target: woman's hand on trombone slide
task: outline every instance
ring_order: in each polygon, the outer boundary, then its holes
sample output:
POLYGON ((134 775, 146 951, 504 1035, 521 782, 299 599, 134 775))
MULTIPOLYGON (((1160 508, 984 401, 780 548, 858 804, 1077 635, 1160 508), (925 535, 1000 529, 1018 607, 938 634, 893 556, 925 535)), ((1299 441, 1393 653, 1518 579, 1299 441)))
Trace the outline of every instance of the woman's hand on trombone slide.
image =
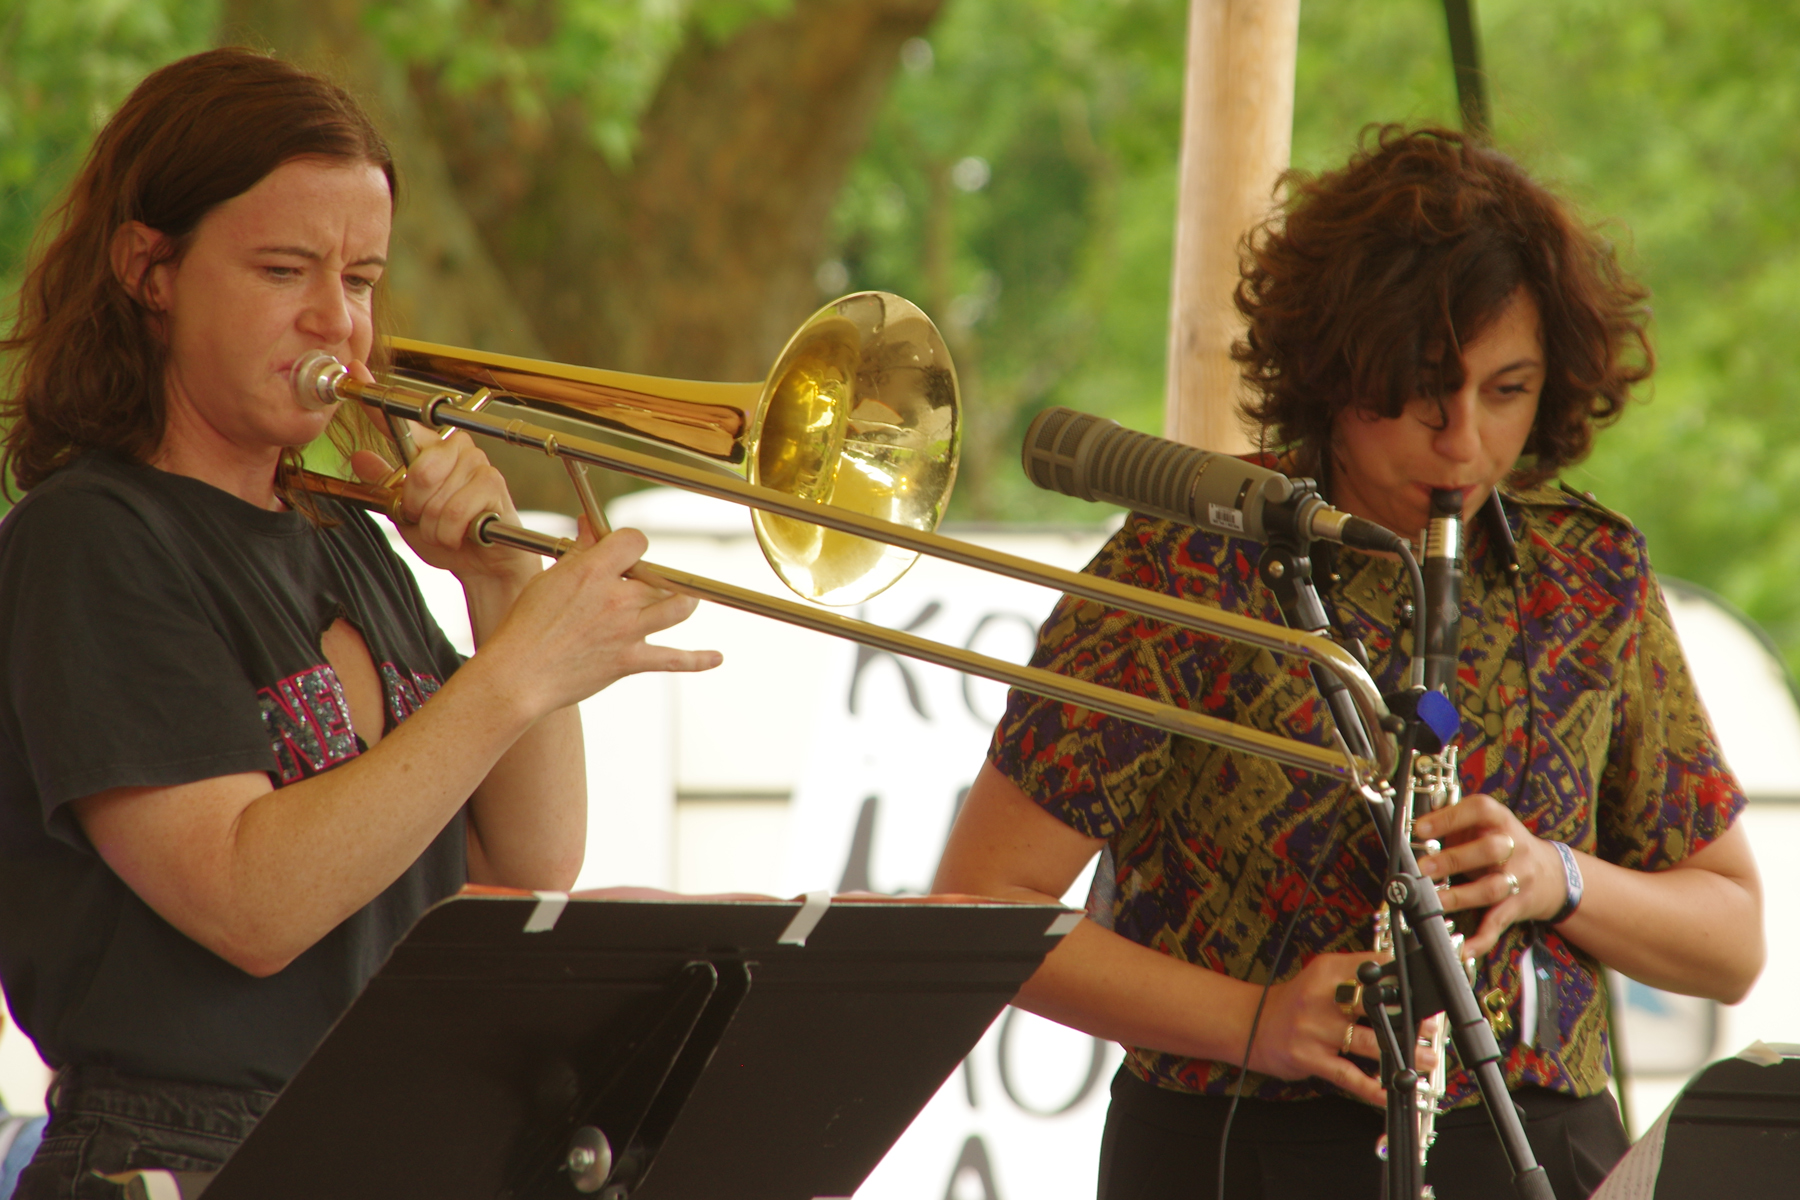
MULTIPOLYGON (((469 434, 459 429, 441 438, 425 426, 408 422, 416 451, 400 484, 400 535, 424 562, 454 574, 463 586, 476 645, 484 649, 503 647, 507 657, 518 656, 519 686, 526 692, 543 691, 528 702, 533 710, 545 712, 574 703, 628 675, 648 671, 702 671, 719 665, 723 658, 717 651, 688 651, 648 644, 646 638, 686 620, 698 602, 626 577, 645 552, 648 543, 637 530, 621 530, 597 540, 583 517, 576 549, 547 571, 539 554, 498 544, 484 546, 473 537, 476 523, 489 512, 511 526, 520 524, 506 481, 469 434)), ((352 454, 350 466, 365 483, 383 483, 391 478, 395 468, 380 455, 366 450, 352 454)), ((359 362, 349 368, 358 379, 373 380, 359 362)))

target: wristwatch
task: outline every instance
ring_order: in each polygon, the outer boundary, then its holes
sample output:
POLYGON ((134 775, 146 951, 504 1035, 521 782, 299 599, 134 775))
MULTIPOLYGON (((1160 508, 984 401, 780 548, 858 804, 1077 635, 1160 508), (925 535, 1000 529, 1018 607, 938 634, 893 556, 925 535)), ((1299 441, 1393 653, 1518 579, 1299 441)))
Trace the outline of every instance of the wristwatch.
POLYGON ((1550 841, 1550 845, 1558 852, 1564 872, 1566 887, 1566 895, 1563 906, 1546 922, 1552 926, 1561 924, 1574 914, 1583 899, 1583 877, 1573 849, 1564 842, 1550 841))

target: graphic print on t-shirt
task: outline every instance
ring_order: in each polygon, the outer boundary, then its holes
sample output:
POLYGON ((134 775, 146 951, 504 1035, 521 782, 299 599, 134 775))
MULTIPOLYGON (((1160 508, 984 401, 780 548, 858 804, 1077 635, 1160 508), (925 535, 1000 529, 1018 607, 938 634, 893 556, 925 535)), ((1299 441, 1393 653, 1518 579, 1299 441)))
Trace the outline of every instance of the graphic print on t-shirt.
MULTIPOLYGON (((258 691, 258 701, 283 786, 317 774, 361 753, 349 717, 348 703, 338 676, 329 664, 319 664, 258 691)), ((442 686, 440 680, 429 674, 402 670, 386 661, 379 668, 387 708, 395 725, 406 719, 442 686)))
POLYGON ((258 690, 258 703, 271 743, 282 785, 290 784, 354 757, 360 753, 351 723, 347 701, 339 678, 329 664, 319 664, 258 690))
POLYGON ((441 687, 441 681, 432 675, 409 671, 404 673, 392 662, 383 662, 379 669, 388 710, 393 724, 398 725, 413 713, 441 687))

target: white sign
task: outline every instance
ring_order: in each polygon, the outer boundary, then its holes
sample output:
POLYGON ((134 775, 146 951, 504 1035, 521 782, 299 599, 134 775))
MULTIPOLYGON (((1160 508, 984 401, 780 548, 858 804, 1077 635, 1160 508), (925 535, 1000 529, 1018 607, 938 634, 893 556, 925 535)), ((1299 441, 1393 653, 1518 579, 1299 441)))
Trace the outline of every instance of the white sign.
MULTIPOLYGON (((784 893, 823 889, 926 894, 954 816, 981 763, 1007 696, 1005 686, 845 642, 834 647, 812 748, 794 792, 784 893)), ((859 1200, 1056 1200, 1091 1196, 1110 1083, 1122 1055, 1116 1046, 1009 1007, 856 1194, 859 1200)), ((1014 663, 1026 663, 1055 595, 1041 588, 924 559, 901 584, 855 614, 878 624, 1014 663)), ((1013 534, 978 538, 984 545, 1057 566, 1079 568, 1099 546, 1100 532, 1072 535, 1013 534)), ((1085 872, 1064 902, 1081 906, 1089 885, 1085 872)))

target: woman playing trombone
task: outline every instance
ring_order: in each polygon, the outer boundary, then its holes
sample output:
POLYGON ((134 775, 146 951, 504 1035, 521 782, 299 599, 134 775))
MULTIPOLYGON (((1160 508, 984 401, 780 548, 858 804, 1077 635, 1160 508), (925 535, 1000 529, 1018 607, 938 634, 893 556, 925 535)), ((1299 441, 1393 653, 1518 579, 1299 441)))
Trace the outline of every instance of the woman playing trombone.
MULTIPOLYGON (((1246 413, 1289 474, 1315 476, 1335 506, 1413 537, 1425 527, 1433 490, 1460 490, 1468 529, 1459 672, 1463 803, 1421 819, 1414 836, 1444 843, 1420 868, 1450 885, 1443 907, 1475 916, 1464 951, 1477 960, 1477 994, 1494 996, 1504 1073, 1559 1198, 1586 1196, 1628 1144, 1606 1089, 1609 1061, 1602 964, 1664 989, 1736 1001, 1763 963, 1759 883, 1738 815, 1744 804, 1696 696, 1639 534, 1622 517, 1545 482, 1587 452, 1596 424, 1615 418, 1650 369, 1642 290, 1622 274, 1605 244, 1507 158, 1446 131, 1385 128, 1341 170, 1293 182, 1287 210, 1253 239, 1237 299, 1250 327, 1236 354, 1256 397, 1246 413)), ((937 890, 1043 901, 1060 896, 1098 849, 1109 845, 1116 873, 1095 888, 1100 901, 1020 993, 1021 1006, 1127 1046, 1102 1149, 1100 1196, 1113 1200, 1212 1195, 1227 1109, 1249 1046, 1224 1183, 1229 1197, 1376 1195, 1383 1089, 1368 1072, 1375 1034, 1339 1007, 1336 991, 1366 958, 1386 860, 1368 817, 1342 787, 1270 763, 1015 692, 943 856, 937 890)), ((1329 721, 1303 665, 1066 598, 1042 629, 1035 661, 1274 732, 1328 745, 1329 721)), ((1254 570, 1257 546, 1134 515, 1089 570, 1278 623, 1281 610, 1254 570)), ((1399 607, 1410 599, 1394 558, 1345 550, 1314 569, 1337 633, 1363 641, 1383 689, 1400 687, 1412 648, 1399 607)), ((1512 1195, 1510 1176, 1468 1075, 1453 1068, 1426 1176, 1443 1199, 1512 1195)))
MULTIPOLYGON (((14 1013, 56 1071, 47 1136, 18 1193, 28 1199, 118 1194, 101 1176, 141 1168, 216 1170, 420 911, 470 881, 561 891, 573 885, 585 843, 585 766, 575 702, 633 671, 707 669, 719 655, 648 646, 644 638, 685 618, 693 603, 621 578, 644 548, 634 531, 591 540, 546 571, 534 555, 464 543, 470 520, 485 511, 514 515, 503 480, 463 434, 425 444, 404 483, 402 534, 423 559, 461 581, 480 653, 463 663, 429 617, 406 569, 366 515, 288 489, 300 452, 335 420, 298 404, 287 379, 296 357, 321 349, 360 366, 380 354, 374 334, 397 178, 385 143, 355 102, 332 84, 261 54, 220 49, 149 75, 101 132, 24 287, 14 336, 4 465, 23 496, 0 530, 0 972, 14 1013)), ((369 478, 387 465, 365 451, 352 461, 369 478)))

